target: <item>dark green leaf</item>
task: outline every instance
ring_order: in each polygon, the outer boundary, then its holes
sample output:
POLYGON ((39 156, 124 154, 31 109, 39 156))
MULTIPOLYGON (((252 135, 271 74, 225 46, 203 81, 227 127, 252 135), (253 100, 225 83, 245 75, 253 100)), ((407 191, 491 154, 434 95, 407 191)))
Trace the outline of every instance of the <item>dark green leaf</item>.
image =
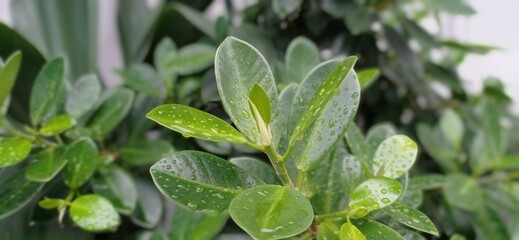
POLYGON ((367 88, 380 76, 380 72, 379 69, 375 68, 368 68, 370 69, 365 69, 361 71, 360 70, 357 74, 359 80, 360 88, 363 90, 367 88))
POLYGON ((401 184, 393 179, 385 177, 374 177, 365 181, 355 188, 355 190, 351 193, 349 202, 350 216, 357 218, 365 216, 368 213, 375 210, 381 209, 395 202, 399 198, 403 191, 403 188, 401 184))
POLYGON ((174 85, 177 78, 175 73, 174 73, 167 67, 167 63, 166 59, 167 59, 169 55, 173 55, 177 54, 177 48, 174 42, 169 38, 163 38, 158 44, 155 49, 154 54, 154 64, 162 81, 163 81, 165 86, 168 93, 172 91, 174 85))
POLYGON ((64 84, 64 58, 57 58, 45 64, 35 81, 32 90, 30 101, 30 112, 33 125, 37 125, 51 112, 58 102, 59 93, 62 89, 64 84))
POLYGON ((88 125, 87 125, 93 134, 94 138, 101 139, 115 128, 123 119, 127 115, 129 111, 134 98, 134 93, 128 89, 120 88, 114 91, 103 103, 96 111, 93 116, 89 121, 88 125))
POLYGON ((153 165, 150 170, 155 183, 162 193, 171 199, 192 209, 200 210, 217 211, 221 212, 227 209, 231 200, 243 189, 253 186, 259 183, 255 178, 249 175, 243 170, 237 167, 225 160, 207 153, 192 151, 183 151, 174 153, 153 165))
POLYGON ((320 63, 320 59, 319 50, 317 46, 310 40, 304 37, 298 37, 292 40, 287 49, 287 52, 285 56, 285 61, 288 80, 290 82, 298 84, 302 82, 305 77, 312 69, 320 63))
POLYGON ((11 166, 16 164, 24 160, 29 154, 31 150, 32 146, 31 142, 27 140, 23 139, 9 139, 5 140, 0 140, 0 168, 11 166))
POLYGON ((345 14, 345 18, 344 22, 345 24, 353 35, 357 35, 368 32, 370 31, 373 24, 377 19, 377 14, 375 9, 354 3, 348 3, 345 14))
POLYGON ((228 218, 228 213, 211 213, 194 211, 180 206, 176 206, 173 215, 171 225, 174 230, 172 233, 171 240, 198 240, 213 239, 224 226, 228 218))
MULTIPOLYGON (((351 152, 360 162, 366 166, 370 166, 373 160, 370 156, 370 150, 369 146, 364 139, 364 137, 361 131, 355 123, 351 122, 347 128, 345 135, 346 142, 351 152)), ((373 151, 373 156, 376 149, 376 147, 373 151)))
POLYGON ((399 19, 403 26, 411 35, 413 37, 420 42, 423 47, 434 47, 438 45, 438 42, 434 36, 422 27, 420 26, 418 22, 403 17, 399 19))
POLYGON ((173 151, 173 148, 169 142, 163 140, 157 139, 159 140, 139 140, 135 141, 120 149, 119 153, 122 160, 126 163, 132 165, 144 165, 151 164, 161 159, 165 155, 173 151))
POLYGON ((66 104, 66 109, 67 113, 76 118, 81 116, 93 108, 98 99, 101 92, 101 86, 99 81, 96 75, 88 75, 81 78, 73 85, 72 89, 69 93, 69 97, 66 104))
POLYGON ((281 184, 280 180, 271 166, 271 165, 264 162, 258 159, 250 157, 239 157, 235 158, 229 159, 230 162, 239 167, 243 169, 248 173, 253 176, 263 181, 268 184, 281 184))
POLYGON ((475 211, 481 208, 483 204, 483 192, 476 180, 466 175, 459 173, 451 174, 446 176, 445 184, 443 190, 445 197, 450 205, 466 210, 471 211, 475 211))
POLYGON ((205 16, 201 13, 185 5, 178 3, 174 3, 173 6, 176 11, 177 11, 193 25, 199 30, 208 36, 213 39, 216 39, 215 25, 214 21, 211 21, 205 18, 205 16))
POLYGON ((372 240, 405 240, 399 233, 387 226, 379 222, 371 220, 361 220, 363 221, 355 222, 355 224, 357 227, 367 239, 372 240))
POLYGON ((436 227, 426 215, 418 210, 406 205, 395 202, 387 208, 384 211, 392 217, 401 223, 412 228, 434 235, 439 237, 439 233, 436 227))
POLYGON ((4 104, 12 89, 16 81, 20 67, 22 59, 22 54, 19 50, 9 56, 6 61, 4 65, 0 69, 0 107, 4 106, 4 104))
POLYGON ((473 8, 464 1, 466 0, 423 0, 426 4, 429 7, 437 10, 441 10, 449 13, 463 15, 472 15, 476 13, 475 9, 473 8))
POLYGON ((374 175, 392 178, 398 178, 408 171, 415 162, 418 150, 417 144, 407 136, 403 135, 395 135, 383 141, 378 148, 373 159, 373 169, 374 175))
POLYGON ((366 240, 366 238, 359 229, 349 222, 347 222, 342 225, 340 229, 340 239, 343 240, 366 240))
POLYGON ((100 169, 97 174, 93 176, 90 182, 93 190, 97 194, 104 197, 109 200, 117 211, 123 214, 131 214, 135 208, 137 201, 137 189, 132 177, 124 169, 112 164, 100 169))
POLYGON ((162 198, 162 196, 156 187, 150 182, 141 180, 137 178, 135 182, 137 189, 138 196, 137 203, 135 209, 132 214, 131 218, 132 222, 139 226, 147 228, 152 228, 158 224, 163 214, 164 208, 164 204, 162 198))
POLYGON ((279 109, 281 109, 279 116, 279 120, 281 128, 281 134, 278 146, 278 152, 283 153, 286 151, 290 137, 289 129, 293 129, 295 127, 295 122, 293 122, 294 125, 288 125, 292 123, 290 117, 290 112, 288 109, 292 108, 292 103, 295 95, 299 85, 292 83, 283 90, 279 96, 279 109))
POLYGON ((70 216, 74 222, 81 228, 87 231, 94 232, 104 232, 108 231, 112 232, 116 230, 122 220, 108 200, 100 196, 92 194, 84 195, 74 200, 70 207, 70 216))
POLYGON ((139 64, 133 64, 126 68, 118 71, 119 74, 123 79, 127 85, 136 91, 144 93, 148 95, 157 99, 164 99, 166 96, 166 89, 163 82, 155 71, 150 65, 141 63, 139 64))
POLYGON ((58 146, 56 147, 48 148, 40 152, 34 156, 32 161, 29 164, 26 169, 26 175, 27 179, 37 182, 45 182, 49 181, 55 177, 62 169, 66 164, 66 160, 63 155, 65 151, 65 146, 58 146))
POLYGON ((68 146, 64 154, 65 161, 67 161, 67 164, 63 172, 63 177, 66 184, 72 188, 77 188, 84 184, 87 180, 88 181, 94 172, 98 165, 97 162, 97 148, 95 144, 90 139, 86 138, 81 138, 68 146))
POLYGON ((177 104, 166 104, 157 107, 150 111, 146 116, 148 118, 156 122, 165 127, 183 134, 185 136, 198 138, 213 141, 222 141, 239 143, 243 143, 247 140, 238 131, 226 122, 213 115, 188 106, 177 104))
POLYGON ((272 3, 272 7, 274 11, 280 19, 284 19, 289 15, 299 9, 302 3, 302 0, 273 0, 272 3))
POLYGON ((430 156, 441 166, 443 170, 448 172, 457 170, 459 167, 459 163, 457 160, 459 152, 455 150, 453 145, 448 142, 446 138, 439 129, 435 129, 423 123, 419 123, 417 126, 417 134, 422 145, 430 156))
POLYGON ((423 70, 422 62, 419 58, 417 54, 411 49, 407 42, 407 40, 402 34, 392 27, 387 25, 383 26, 385 37, 389 44, 393 49, 404 64, 415 72, 415 74, 421 74, 423 70))
POLYGON ((0 192, 3 194, 0 194, 0 219, 5 218, 14 213, 19 209, 26 205, 34 196, 36 196, 43 186, 43 184, 39 183, 32 182, 26 179, 25 175, 23 171, 21 171, 12 176, 0 184, 0 192))
POLYGON ((290 237, 298 234, 306 230, 312 222, 314 216, 310 202, 300 193, 293 188, 275 185, 261 185, 246 190, 237 195, 232 201, 229 208, 229 212, 234 221, 249 234, 257 239, 280 239, 290 237))
POLYGON ((48 121, 43 124, 40 130, 40 134, 44 136, 54 136, 58 135, 71 128, 76 124, 76 121, 70 116, 65 114, 63 115, 59 115, 52 118, 48 121))
POLYGON ((195 44, 188 45, 178 50, 175 54, 171 54, 167 55, 165 61, 166 61, 165 66, 171 71, 180 75, 187 75, 195 73, 205 69, 212 65, 214 61, 215 51, 216 50, 213 46, 205 44, 199 43, 193 43, 195 44))
POLYGON ((480 54, 486 54, 494 50, 500 50, 500 48, 493 46, 477 44, 469 43, 465 43, 459 42, 452 40, 445 40, 441 42, 444 46, 462 51, 471 53, 480 54))
POLYGON ((414 189, 425 190, 429 190, 441 188, 444 185, 445 181, 445 176, 438 174, 429 174, 427 175, 423 175, 414 177, 409 179, 408 188, 414 189))
POLYGON ((506 222, 503 222, 498 214, 488 207, 484 207, 479 209, 474 219, 474 225, 476 233, 478 239, 513 239, 514 237, 509 236, 506 225, 505 226, 506 222))

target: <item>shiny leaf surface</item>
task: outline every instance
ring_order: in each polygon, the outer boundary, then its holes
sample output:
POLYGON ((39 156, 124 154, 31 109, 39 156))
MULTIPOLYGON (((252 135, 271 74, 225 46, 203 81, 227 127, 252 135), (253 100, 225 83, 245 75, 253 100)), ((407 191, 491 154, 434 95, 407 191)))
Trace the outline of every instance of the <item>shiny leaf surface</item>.
POLYGON ((8 139, 0 142, 0 168, 11 166, 16 164, 24 160, 29 154, 31 150, 32 146, 31 142, 27 140, 23 139, 8 139))
POLYGON ((112 232, 116 230, 121 221, 120 217, 108 200, 100 196, 92 194, 84 195, 74 200, 70 207, 70 216, 74 222, 76 224, 81 228, 87 231, 94 232, 112 232))
POLYGON ((65 146, 59 146, 57 147, 48 148, 42 151, 35 155, 29 164, 26 169, 26 175, 27 179, 37 182, 45 182, 49 181, 57 175, 63 168, 67 164, 66 160, 63 155, 65 151, 65 146))

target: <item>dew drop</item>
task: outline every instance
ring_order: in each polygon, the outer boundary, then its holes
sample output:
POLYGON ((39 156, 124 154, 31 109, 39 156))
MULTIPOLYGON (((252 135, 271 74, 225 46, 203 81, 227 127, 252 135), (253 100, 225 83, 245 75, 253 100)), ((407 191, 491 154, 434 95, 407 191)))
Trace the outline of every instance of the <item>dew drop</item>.
POLYGON ((356 99, 359 97, 359 93, 358 92, 354 92, 351 96, 351 98, 356 99))

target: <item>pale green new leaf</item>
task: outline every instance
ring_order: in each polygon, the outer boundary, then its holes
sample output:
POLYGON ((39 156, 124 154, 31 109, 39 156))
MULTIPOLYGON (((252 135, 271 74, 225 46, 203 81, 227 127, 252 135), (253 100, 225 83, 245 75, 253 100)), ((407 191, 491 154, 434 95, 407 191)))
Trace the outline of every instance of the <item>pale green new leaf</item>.
POLYGON ((439 233, 438 230, 429 218, 423 213, 416 209, 401 203, 395 202, 387 208, 383 210, 393 218, 403 224, 414 229, 434 235, 439 237, 439 233))
POLYGON ((19 209, 26 205, 33 197, 37 195, 40 190, 42 189, 43 185, 42 183, 38 183, 27 180, 23 171, 21 171, 12 176, 6 180, 0 183, 0 192, 3 194, 0 194, 0 219, 5 218, 14 213, 19 209))
POLYGON ((312 69, 320 63, 320 59, 319 50, 317 46, 310 40, 304 37, 296 37, 289 45, 285 57, 285 61, 288 80, 290 82, 298 84, 302 82, 305 77, 312 69))
POLYGON ((443 190, 445 197, 448 203, 453 206, 466 210, 471 211, 476 211, 483 206, 484 198, 484 192, 478 184, 476 180, 467 175, 460 173, 451 174, 446 176, 445 184, 443 190))
POLYGON ((317 231, 317 240, 340 240, 340 227, 333 223, 328 221, 323 221, 323 222, 319 224, 317 231))
POLYGON ((363 90, 367 88, 380 76, 380 72, 378 68, 368 68, 370 69, 366 69, 359 71, 357 73, 361 89, 363 90))
POLYGON ((78 118, 90 110, 94 107, 100 95, 101 91, 101 85, 96 75, 88 75, 79 79, 73 86, 69 94, 66 104, 65 108, 67 113, 73 117, 78 118))
POLYGON ((71 128, 76 124, 76 122, 71 116, 64 114, 63 115, 59 115, 52 118, 48 121, 43 124, 41 129, 40 130, 40 134, 44 136, 54 136, 58 135, 71 128))
POLYGON ((167 104, 156 107, 145 116, 148 118, 156 122, 165 127, 180 133, 188 137, 193 137, 213 141, 222 141, 240 143, 244 143, 246 140, 242 134, 241 134, 229 124, 221 119, 215 116, 200 110, 188 106, 177 104, 167 104))
POLYGON ((87 180, 88 181, 94 172, 98 165, 97 161, 98 157, 98 151, 96 146, 93 141, 87 138, 81 138, 68 146, 63 156, 67 162, 63 172, 63 177, 67 185, 72 188, 77 188, 84 184, 87 180))
POLYGON ((340 239, 343 240, 366 240, 366 238, 358 228, 349 222, 347 222, 342 225, 340 229, 340 239))
POLYGON ((7 139, 0 142, 0 168, 2 168, 14 165, 24 160, 29 154, 31 150, 32 146, 31 142, 27 140, 23 139, 7 139))
POLYGON ((56 58, 46 63, 40 71, 33 85, 30 100, 30 115, 34 126, 38 125, 53 109, 58 102, 59 98, 59 93, 62 89, 64 84, 64 75, 65 67, 63 58, 56 58))
POLYGON ((131 175, 121 168, 112 164, 102 168, 90 180, 93 191, 97 194, 104 197, 109 200, 117 211, 123 214, 131 214, 135 208, 137 201, 137 191, 136 186, 131 175))
POLYGON ((237 195, 232 201, 229 208, 229 212, 233 220, 243 229, 254 238, 259 239, 282 239, 294 236, 308 229, 313 220, 314 216, 310 202, 300 193, 291 187, 275 185, 261 185, 246 190, 237 195))
POLYGON ((362 217, 372 211, 384 208, 395 202, 399 198, 403 191, 403 187, 400 183, 393 179, 385 177, 373 177, 363 182, 350 194, 349 210, 350 209, 349 215, 355 218, 362 217))
POLYGON ((66 164, 66 160, 63 155, 65 151, 65 146, 58 146, 56 147, 48 148, 42 151, 35 155, 29 164, 26 169, 26 176, 28 180, 39 182, 45 182, 49 181, 55 177, 62 169, 66 164))
POLYGON ((93 136, 97 139, 101 139, 113 130, 124 118, 128 113, 132 104, 134 97, 134 92, 127 89, 122 88, 118 88, 108 97, 96 111, 92 117, 89 121, 87 125, 92 132, 93 136))
POLYGON ((401 176, 410 169, 416 159, 418 149, 416 143, 405 135, 395 135, 383 141, 378 148, 373 159, 373 173, 378 176, 383 176, 391 178, 397 178, 401 176))
POLYGON ((447 139, 458 151, 461 147, 464 131, 464 126, 463 122, 461 118, 454 110, 450 109, 446 109, 443 113, 440 119, 439 125, 444 135, 447 139))
POLYGON ((21 65, 22 59, 22 53, 18 51, 9 56, 4 65, 0 67, 0 109, 3 105, 9 95, 15 83, 21 65))
POLYGON ((112 232, 116 230, 121 221, 120 217, 108 200, 100 196, 92 194, 84 195, 74 200, 70 207, 70 216, 76 225, 83 229, 90 232, 112 232))

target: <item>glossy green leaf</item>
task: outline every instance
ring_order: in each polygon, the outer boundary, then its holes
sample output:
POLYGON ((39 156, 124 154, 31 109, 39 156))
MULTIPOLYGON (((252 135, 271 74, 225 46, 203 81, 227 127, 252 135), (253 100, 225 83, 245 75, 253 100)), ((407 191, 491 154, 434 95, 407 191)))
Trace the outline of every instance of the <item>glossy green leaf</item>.
POLYGON ((268 96, 264 89, 259 85, 256 82, 249 93, 249 98, 256 108, 265 124, 270 124, 271 118, 271 110, 270 101, 268 96))
POLYGON ((375 175, 379 176, 383 176, 391 178, 397 178, 401 176, 411 168, 416 159, 418 148, 416 143, 408 137, 404 135, 395 135, 383 141, 378 148, 375 154, 373 162, 373 170, 375 175))
POLYGON ((423 213, 416 209, 406 205, 395 202, 387 208, 383 210, 393 218, 403 224, 414 229, 434 235, 439 237, 439 233, 438 230, 429 218, 423 213))
POLYGON ((332 150, 334 145, 341 139, 345 132, 349 123, 357 111, 360 97, 360 88, 355 74, 351 69, 352 63, 349 58, 341 63, 338 59, 326 62, 316 67, 303 81, 294 97, 290 117, 297 122, 296 126, 290 140, 293 145, 297 141, 290 159, 294 161, 298 169, 305 171, 312 168, 327 154, 332 150), (328 88, 333 81, 339 82, 338 87, 328 88), (298 140, 294 137, 300 134, 298 140), (348 72, 344 76, 343 70, 348 72), (323 84, 323 79, 327 79, 323 84), (321 83, 321 87, 317 88, 321 83))
POLYGON ((141 63, 139 64, 133 64, 126 68, 118 71, 118 73, 127 85, 136 91, 144 93, 148 95, 157 99, 164 99, 166 96, 166 89, 163 82, 160 78, 154 68, 147 64, 141 63))
POLYGON ((340 240, 340 228, 333 223, 327 221, 323 221, 325 222, 320 223, 317 229, 317 240, 340 240))
POLYGON ((219 214, 213 213, 194 211, 180 206, 176 206, 173 213, 173 218, 171 224, 173 230, 171 233, 171 240, 198 240, 213 239, 224 226, 228 218, 228 213, 224 212, 219 214))
POLYGON ((31 150, 32 146, 31 142, 27 140, 23 139, 9 139, 0 141, 0 168, 11 166, 16 164, 24 160, 29 154, 31 150))
POLYGON ((287 52, 285 56, 285 61, 288 80, 290 82, 298 84, 302 82, 305 77, 312 69, 320 63, 320 59, 319 50, 317 46, 310 40, 304 37, 298 37, 292 40, 287 49, 287 52))
POLYGON ((96 146, 93 141, 87 138, 81 138, 68 146, 64 154, 65 161, 67 161, 66 165, 63 172, 63 177, 67 185, 72 188, 77 188, 84 184, 85 182, 89 180, 92 175, 97 167, 97 157, 98 151, 96 146))
POLYGON ((66 104, 66 112, 70 115, 76 118, 81 116, 92 109, 95 105, 100 95, 101 91, 101 85, 96 75, 88 75, 81 78, 73 85, 71 90, 69 93, 69 97, 66 104))
POLYGON ((65 114, 63 115, 59 115, 52 118, 48 121, 43 124, 40 130, 40 134, 44 136, 53 136, 58 135, 71 128, 76 124, 76 121, 70 116, 65 114))
POLYGON ((287 86, 279 95, 279 109, 281 109, 284 111, 280 111, 279 118, 281 129, 280 139, 278 144, 277 149, 279 153, 285 153, 290 137, 289 129, 293 129, 295 127, 292 125, 288 125, 291 123, 290 118, 290 112, 288 109, 292 108, 292 104, 293 100, 299 86, 293 83, 287 86))
POLYGON ((275 146, 279 139, 280 130, 277 122, 279 110, 278 109, 278 97, 277 90, 270 67, 263 56, 253 47, 249 44, 243 41, 233 37, 227 37, 217 50, 215 62, 215 69, 216 79, 220 96, 225 109, 234 123, 240 131, 248 140, 257 145, 261 145, 261 137, 255 120, 249 106, 247 98, 254 84, 258 84, 266 91, 269 96, 273 121, 270 125, 271 131, 273 135, 273 142, 275 146))
POLYGON ((481 208, 483 201, 483 192, 476 180, 466 175, 459 173, 451 174, 446 176, 445 184, 443 190, 445 197, 450 205, 466 210, 471 211, 475 211, 481 208))
POLYGON ((340 229, 340 239, 343 240, 366 240, 366 238, 358 228, 349 222, 347 222, 342 225, 340 229))
POLYGON ((122 88, 118 88, 109 96, 95 112, 94 114, 87 124, 88 128, 92 131, 94 138, 98 139, 102 138, 109 133, 122 121, 129 111, 134 98, 134 93, 127 89, 122 88))
POLYGON ((377 80, 377 78, 380 76, 380 72, 378 68, 370 68, 358 72, 357 74, 359 81, 361 89, 363 90, 367 88, 377 80))
POLYGON ((397 132, 395 128, 392 124, 388 123, 380 123, 374 125, 367 131, 366 136, 365 142, 368 148, 368 159, 373 159, 374 156, 378 148, 382 142, 388 138, 393 136, 397 134, 397 132))
POLYGON ((448 141, 457 149, 460 149, 461 147, 464 131, 464 125, 461 118, 454 110, 450 109, 446 109, 443 113, 440 119, 439 125, 448 141))
POLYGON ((363 220, 361 221, 355 222, 355 226, 362 232, 366 239, 373 240, 406 240, 400 234, 391 228, 379 222, 371 220, 363 220))
POLYGON ((169 153, 173 151, 172 145, 168 142, 163 140, 158 139, 156 140, 138 140, 131 143, 120 149, 119 153, 122 160, 126 163, 132 165, 144 165, 151 164, 158 161, 164 156, 169 153))
POLYGON ((375 210, 381 209, 395 202, 399 198, 403 191, 403 188, 401 184, 393 179, 385 177, 373 177, 363 182, 351 193, 349 205, 350 212, 350 216, 356 218, 365 216, 368 213, 375 210))
POLYGON ((280 19, 284 19, 289 15, 299 9, 302 3, 302 0, 273 0, 272 3, 272 7, 274 11, 280 19))
POLYGON ((200 110, 188 106, 177 104, 166 104, 157 107, 150 111, 146 116, 148 118, 156 122, 165 127, 183 134, 185 136, 198 138, 213 141, 222 141, 239 143, 243 143, 247 140, 238 131, 229 124, 221 119, 215 116, 200 110))
POLYGON ((92 194, 83 195, 73 201, 70 207, 70 216, 74 222, 76 224, 81 228, 87 231, 94 232, 112 232, 116 230, 121 221, 120 217, 108 200, 100 196, 92 194))
POLYGON ((245 170, 246 172, 268 184, 281 184, 280 180, 271 166, 271 165, 260 160, 250 157, 238 157, 229 159, 230 162, 239 167, 245 170))
POLYGON ((63 58, 56 58, 45 64, 34 82, 30 99, 30 113, 33 125, 37 125, 51 112, 58 102, 60 96, 57 93, 61 91, 64 85, 64 75, 65 67, 63 58))
POLYGON ((215 211, 221 212, 227 210, 230 202, 242 189, 252 187, 260 182, 240 168, 225 160, 204 152, 190 151, 184 151, 180 152, 176 152, 154 164, 150 170, 155 184, 164 195, 177 202, 192 209, 200 210, 215 211))
POLYGON ((294 236, 308 229, 312 222, 314 216, 310 202, 300 193, 293 188, 275 185, 261 185, 246 190, 237 195, 232 201, 229 208, 229 212, 233 220, 243 229, 254 238, 259 239, 280 239, 294 236))
POLYGON ((97 194, 104 197, 109 200, 115 209, 122 214, 131 214, 135 208, 137 201, 137 191, 136 186, 131 175, 121 168, 112 164, 98 170, 97 174, 94 175, 90 181, 93 191, 97 194))
POLYGON ((195 73, 205 69, 212 65, 213 63, 216 49, 210 45, 199 43, 193 43, 195 44, 188 45, 178 50, 177 54, 171 54, 166 56, 165 63, 166 67, 173 72, 182 75, 187 75, 195 73))
POLYGON ((0 107, 3 106, 7 98, 10 94, 13 87, 16 81, 21 64, 22 60, 22 54, 19 50, 9 56, 6 61, 4 65, 0 69, 0 107))
POLYGON ((137 188, 137 203, 135 209, 132 214, 131 217, 132 222, 139 226, 147 228, 152 228, 158 224, 163 214, 164 209, 164 205, 162 196, 158 190, 153 183, 135 178, 135 184, 137 188))
POLYGON ((27 179, 37 182, 47 182, 54 178, 63 168, 67 164, 66 160, 63 155, 65 151, 65 146, 58 146, 56 147, 48 148, 42 151, 35 155, 29 164, 26 169, 26 175, 27 179))
POLYGON ((0 184, 0 192, 3 194, 0 194, 0 219, 5 218, 14 213, 19 209, 28 204, 31 199, 36 196, 43 186, 43 184, 30 181, 26 179, 25 174, 21 171, 12 176, 8 178, 0 184))

